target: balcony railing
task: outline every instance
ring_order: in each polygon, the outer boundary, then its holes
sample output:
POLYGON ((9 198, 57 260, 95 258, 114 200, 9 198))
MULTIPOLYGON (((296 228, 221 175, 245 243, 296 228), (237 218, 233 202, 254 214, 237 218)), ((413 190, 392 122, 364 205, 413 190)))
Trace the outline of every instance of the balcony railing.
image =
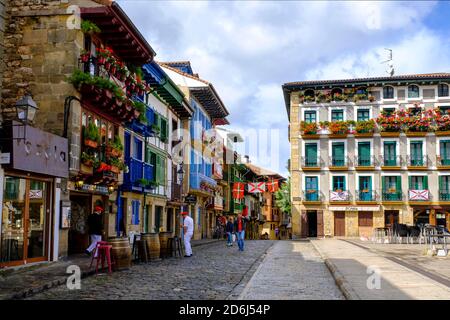
POLYGON ((438 166, 450 166, 450 157, 447 157, 437 156, 437 162, 438 166))
POLYGON ((382 166, 391 167, 399 167, 403 165, 403 157, 399 155, 393 156, 387 156, 381 155, 380 158, 382 166))
POLYGON ((408 155, 407 158, 407 166, 414 167, 428 167, 429 165, 429 157, 427 156, 426 155, 417 157, 408 155))
POLYGON ((411 189, 409 190, 408 191, 408 197, 409 201, 429 201, 431 198, 431 194, 429 190, 425 189, 411 189))
POLYGON ((403 199, 403 193, 400 191, 393 191, 389 192, 387 191, 383 191, 382 194, 382 200, 385 201, 402 201, 403 199))
POLYGON ((197 172, 191 172, 190 175, 190 187, 194 189, 201 189, 201 183, 203 182, 215 187, 217 184, 216 180, 201 173, 197 172))
POLYGON ((311 189, 303 191, 303 200, 306 201, 321 201, 323 200, 323 196, 321 192, 318 190, 311 189))
POLYGON ((378 201, 378 195, 376 191, 372 190, 368 190, 362 189, 364 190, 357 190, 356 193, 356 201, 369 201, 367 202, 374 201, 378 201))
POLYGON ((329 200, 332 201, 340 202, 341 201, 345 202, 347 201, 351 201, 351 195, 349 191, 347 190, 336 190, 334 191, 330 191, 329 194, 329 200))
POLYGON ((320 157, 310 157, 306 156, 308 157, 302 157, 302 161, 301 163, 302 167, 307 167, 305 168, 312 167, 323 167, 324 163, 322 158, 320 157))
POLYGON ((367 167, 374 166, 376 165, 375 156, 357 156, 356 159, 355 164, 356 162, 356 166, 361 167, 367 167))
POLYGON ((439 200, 442 201, 450 201, 450 190, 439 190, 439 200))
POLYGON ((345 167, 349 166, 350 161, 348 156, 333 156, 329 158, 329 165, 333 167, 345 167))

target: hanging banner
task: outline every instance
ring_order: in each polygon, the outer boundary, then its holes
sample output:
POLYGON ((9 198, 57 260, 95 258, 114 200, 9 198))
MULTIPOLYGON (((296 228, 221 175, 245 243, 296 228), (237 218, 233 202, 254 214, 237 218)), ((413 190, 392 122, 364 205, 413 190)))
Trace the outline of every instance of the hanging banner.
POLYGON ((416 201, 426 200, 425 201, 429 200, 429 191, 427 190, 409 190, 409 200, 416 201))
POLYGON ((244 198, 244 190, 245 184, 240 182, 233 184, 233 198, 236 199, 240 199, 244 198))
POLYGON ((347 201, 348 199, 348 192, 346 191, 340 191, 342 192, 336 191, 332 191, 330 194, 330 201, 347 201))
POLYGON ((271 181, 266 183, 268 192, 274 193, 275 192, 279 190, 278 180, 271 180, 271 181))
POLYGON ((248 192, 253 193, 260 193, 265 191, 265 182, 257 182, 255 183, 248 183, 248 192))

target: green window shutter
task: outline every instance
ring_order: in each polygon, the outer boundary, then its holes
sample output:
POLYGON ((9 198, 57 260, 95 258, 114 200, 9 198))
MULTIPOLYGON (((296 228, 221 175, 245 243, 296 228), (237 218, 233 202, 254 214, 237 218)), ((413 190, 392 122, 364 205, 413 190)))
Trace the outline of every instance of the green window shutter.
POLYGON ((408 181, 409 189, 415 189, 412 185, 412 177, 410 176, 408 176, 408 181))
POLYGON ((346 190, 346 179, 344 175, 343 180, 343 190, 346 190))
POLYGON ((161 180, 161 159, 159 155, 156 155, 156 179, 155 179, 157 184, 160 184, 161 180))
POLYGON ((445 190, 443 183, 443 176, 439 176, 439 190, 445 190))
POLYGON ((423 186, 424 190, 428 190, 428 176, 424 176, 423 179, 423 186))
POLYGON ((397 192, 401 192, 402 191, 401 182, 401 176, 397 176, 396 179, 396 190, 397 192))
POLYGON ((386 184, 385 180, 386 182, 386 177, 382 177, 381 181, 382 185, 382 191, 385 192, 386 190, 386 184))

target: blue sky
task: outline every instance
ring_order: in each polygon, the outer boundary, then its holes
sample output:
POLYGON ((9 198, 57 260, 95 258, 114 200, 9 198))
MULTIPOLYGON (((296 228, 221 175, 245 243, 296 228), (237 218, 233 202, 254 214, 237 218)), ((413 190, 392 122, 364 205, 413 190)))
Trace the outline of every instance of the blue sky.
POLYGON ((450 3, 425 1, 400 2, 318 1, 314 2, 228 1, 172 1, 122 0, 118 1, 158 54, 155 59, 159 61, 180 60, 190 60, 194 71, 203 78, 213 83, 230 112, 231 128, 236 130, 253 129, 277 129, 281 131, 270 145, 271 150, 261 145, 260 151, 242 149, 242 153, 249 153, 252 162, 286 175, 285 165, 289 155, 289 143, 287 139, 288 122, 281 87, 283 83, 291 81, 385 75, 385 65, 379 63, 387 58, 385 48, 393 48, 393 57, 396 74, 442 72, 450 72, 450 3), (276 158, 280 161, 269 161, 276 158))

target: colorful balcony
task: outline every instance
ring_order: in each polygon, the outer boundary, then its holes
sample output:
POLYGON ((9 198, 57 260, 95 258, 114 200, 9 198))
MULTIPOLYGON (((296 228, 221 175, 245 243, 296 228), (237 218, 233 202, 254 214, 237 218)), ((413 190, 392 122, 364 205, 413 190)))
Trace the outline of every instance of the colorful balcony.
POLYGON ((381 168, 383 170, 400 170, 403 165, 404 165, 403 160, 403 158, 399 155, 390 155, 386 156, 380 156, 381 168))
POLYGON ((312 204, 320 204, 323 200, 323 194, 318 190, 313 189, 309 189, 304 191, 303 192, 303 202, 307 204, 309 203, 312 204))
POLYGON ((126 191, 150 192, 154 187, 154 169, 153 165, 144 162, 133 158, 130 158, 128 162, 129 171, 124 174, 123 190, 126 191))
POLYGON ((376 161, 374 156, 357 156, 355 159, 355 169, 358 170, 374 170, 374 169, 376 165, 376 161))
POLYGON ((217 183, 214 179, 203 174, 198 172, 191 172, 190 175, 190 187, 191 189, 200 190, 208 192, 212 192, 213 190, 212 189, 216 187, 217 187, 217 183))
POLYGON ((402 202, 403 200, 403 193, 400 191, 383 191, 382 194, 382 201, 385 202, 402 202))
POLYGON ((321 157, 310 157, 306 156, 308 157, 302 157, 301 162, 302 170, 305 171, 313 171, 322 170, 320 169, 324 166, 324 162, 321 157))
POLYGON ((412 156, 408 155, 407 158, 407 165, 408 169, 415 170, 426 170, 428 167, 430 163, 429 158, 428 156, 412 156))
POLYGON ((343 171, 348 170, 349 162, 349 158, 346 156, 331 156, 329 160, 329 169, 332 170, 339 171, 343 171))
POLYGON ((377 192, 373 190, 363 189, 361 190, 357 190, 356 193, 356 202, 357 204, 361 203, 363 204, 374 203, 378 202, 378 196, 377 192))

